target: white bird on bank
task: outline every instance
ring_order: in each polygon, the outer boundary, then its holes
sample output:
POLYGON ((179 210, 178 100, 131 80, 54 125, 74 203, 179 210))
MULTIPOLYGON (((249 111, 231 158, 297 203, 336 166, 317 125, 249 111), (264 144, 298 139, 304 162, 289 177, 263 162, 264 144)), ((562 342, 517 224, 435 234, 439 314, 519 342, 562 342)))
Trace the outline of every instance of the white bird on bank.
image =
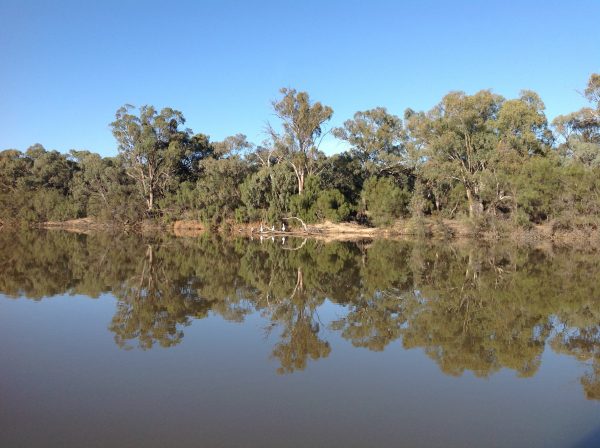
POLYGON ((275 229, 274 225, 272 225, 271 231, 273 232, 275 229))
POLYGON ((285 227, 285 223, 283 223, 282 226, 282 232, 285 232, 286 228, 285 227))
POLYGON ((263 233, 263 226, 261 223, 260 228, 260 233, 263 233))

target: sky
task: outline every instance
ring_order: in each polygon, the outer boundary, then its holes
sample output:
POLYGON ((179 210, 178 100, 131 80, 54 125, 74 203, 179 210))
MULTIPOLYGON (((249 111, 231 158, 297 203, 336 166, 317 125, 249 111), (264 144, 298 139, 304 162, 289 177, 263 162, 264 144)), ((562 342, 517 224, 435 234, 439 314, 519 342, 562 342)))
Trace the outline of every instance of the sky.
MULTIPOLYGON (((549 118, 578 109, 586 104, 580 93, 592 72, 600 72, 600 0, 556 1, 275 1, 54 1, 0 0, 0 149, 13 148, 24 150, 35 142, 64 153, 71 149, 87 149, 109 157, 118 151, 109 126, 117 109, 124 104, 170 107, 182 111, 187 120, 186 126, 219 140, 237 133, 246 134, 252 143, 263 141, 266 122, 277 123, 270 106, 282 86, 309 92, 311 98, 334 108, 331 126, 338 126, 359 110, 382 106, 401 117, 405 109, 429 110, 449 91, 460 90, 470 93, 489 88, 507 98, 516 97, 521 89, 531 89, 542 95, 549 118)), ((331 138, 323 146, 327 153, 339 151, 341 145, 331 138)))

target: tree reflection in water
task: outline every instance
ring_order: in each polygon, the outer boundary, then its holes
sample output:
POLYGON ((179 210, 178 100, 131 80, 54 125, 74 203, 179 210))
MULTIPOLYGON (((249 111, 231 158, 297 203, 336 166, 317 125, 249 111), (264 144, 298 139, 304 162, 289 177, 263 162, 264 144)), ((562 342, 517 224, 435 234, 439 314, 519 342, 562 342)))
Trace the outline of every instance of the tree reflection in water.
POLYGON ((117 298, 117 307, 109 327, 119 347, 149 349, 157 345, 167 348, 182 342, 185 327, 211 313, 239 323, 249 314, 258 312, 269 322, 266 332, 276 339, 272 354, 279 364, 278 373, 288 373, 304 369, 309 361, 327 357, 332 350, 324 331, 334 331, 355 346, 379 352, 397 340, 406 348, 422 348, 447 375, 460 375, 466 370, 484 378, 506 367, 524 377, 537 373, 546 343, 557 353, 573 356, 590 366, 580 381, 588 399, 600 399, 600 284, 600 254, 554 249, 528 249, 505 246, 486 247, 472 243, 426 243, 383 240, 351 243, 288 240, 284 245, 236 239, 229 240, 210 235, 192 239, 115 234, 81 235, 63 232, 32 232, 10 233, 3 230, 0 234, 0 292, 8 297, 38 300, 58 294, 80 294, 94 298, 109 292, 117 298), (323 324, 318 317, 318 310, 327 300, 345 310, 337 320, 323 324))

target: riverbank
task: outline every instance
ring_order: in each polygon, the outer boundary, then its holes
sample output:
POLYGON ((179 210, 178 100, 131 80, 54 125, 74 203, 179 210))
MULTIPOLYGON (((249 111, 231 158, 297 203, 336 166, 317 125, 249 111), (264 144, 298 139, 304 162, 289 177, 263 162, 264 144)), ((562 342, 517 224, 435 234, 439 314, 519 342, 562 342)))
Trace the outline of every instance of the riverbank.
POLYGON ((498 241, 509 240, 518 244, 532 244, 549 243, 560 246, 576 246, 600 250, 600 229, 591 225, 574 225, 569 228, 550 223, 523 228, 500 221, 477 226, 468 221, 425 218, 418 220, 397 220, 390 226, 384 228, 370 227, 353 223, 334 223, 327 221, 315 224, 307 224, 288 221, 284 231, 279 227, 263 225, 262 232, 260 223, 239 223, 229 222, 217 228, 211 227, 199 221, 193 220, 180 220, 165 226, 152 220, 125 226, 109 222, 100 222, 90 217, 75 220, 44 222, 37 227, 48 229, 57 229, 79 233, 88 233, 98 231, 117 231, 124 230, 145 233, 168 232, 178 237, 196 237, 208 232, 226 235, 239 235, 247 237, 297 237, 310 238, 328 241, 349 241, 361 239, 400 238, 408 237, 443 240, 448 239, 476 239, 491 243, 498 241))

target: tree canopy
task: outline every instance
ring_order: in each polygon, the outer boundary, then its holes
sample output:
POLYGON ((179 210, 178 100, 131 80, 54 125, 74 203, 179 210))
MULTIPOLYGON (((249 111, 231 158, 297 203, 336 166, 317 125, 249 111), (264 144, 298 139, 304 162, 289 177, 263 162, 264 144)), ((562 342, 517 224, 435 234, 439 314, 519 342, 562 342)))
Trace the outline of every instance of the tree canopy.
POLYGON ((523 90, 517 98, 506 98, 490 90, 469 93, 454 91, 444 96, 437 105, 426 111, 406 109, 402 119, 381 106, 357 112, 340 126, 326 129, 333 115, 332 108, 312 99, 307 92, 285 87, 271 106, 277 122, 267 125, 264 141, 256 145, 239 133, 214 142, 207 134, 186 128, 184 114, 176 109, 126 105, 118 109, 110 126, 117 143, 118 156, 105 158, 80 148, 66 154, 35 144, 23 152, 11 148, 0 152, 0 223, 52 221, 88 217, 132 225, 150 218, 164 222, 180 219, 198 219, 215 226, 234 222, 279 224, 293 215, 311 223, 323 220, 350 221, 377 226, 389 226, 399 219, 464 219, 478 226, 493 222, 526 227, 547 222, 555 226, 598 228, 600 204, 600 74, 592 74, 581 94, 590 105, 558 116, 549 125, 542 99, 533 91, 523 90), (339 154, 324 154, 319 145, 325 137, 339 139, 347 149, 339 154))

